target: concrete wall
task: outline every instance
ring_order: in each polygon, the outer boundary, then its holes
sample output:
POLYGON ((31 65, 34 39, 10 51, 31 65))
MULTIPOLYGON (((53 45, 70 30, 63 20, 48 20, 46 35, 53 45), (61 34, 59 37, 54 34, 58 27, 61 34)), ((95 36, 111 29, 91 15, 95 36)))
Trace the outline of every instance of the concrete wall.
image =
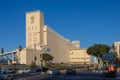
POLYGON ((53 62, 58 63, 68 63, 69 61, 69 53, 68 44, 69 42, 64 38, 57 33, 53 30, 51 28, 47 27, 46 30, 47 36, 46 37, 47 41, 46 42, 48 47, 50 47, 50 53, 52 54, 54 58, 53 62))
POLYGON ((30 65, 32 61, 36 63, 36 65, 40 65, 41 64, 40 59, 40 54, 41 54, 43 53, 39 50, 32 49, 27 48, 23 49, 21 52, 20 50, 20 54, 18 53, 20 57, 20 62, 19 60, 20 64, 25 64, 30 65), (37 59, 36 60, 35 62, 35 55, 37 59))
POLYGON ((19 50, 18 53, 17 53, 19 57, 18 62, 21 64, 26 64, 27 62, 27 58, 26 49, 22 49, 19 53, 19 50))
POLYGON ((87 51, 86 53, 87 49, 79 49, 75 50, 71 50, 70 52, 70 56, 69 54, 70 58, 70 63, 73 64, 77 63, 82 64, 87 63, 87 64, 91 63, 91 58, 87 53, 87 51))

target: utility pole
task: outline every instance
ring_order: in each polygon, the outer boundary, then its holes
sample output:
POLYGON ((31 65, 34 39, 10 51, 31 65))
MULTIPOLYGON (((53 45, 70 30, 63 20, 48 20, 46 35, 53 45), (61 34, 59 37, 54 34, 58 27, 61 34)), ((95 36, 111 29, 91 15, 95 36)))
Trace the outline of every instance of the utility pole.
POLYGON ((18 53, 16 65, 17 66, 20 61, 20 51, 22 50, 22 46, 20 45, 18 48, 18 53))
POLYGON ((43 44, 40 45, 41 49, 40 59, 41 63, 41 72, 43 72, 43 54, 42 56, 43 52, 43 48, 44 48, 43 44))
POLYGON ((19 47, 19 51, 21 51, 22 50, 22 46, 20 45, 19 47))
POLYGON ((34 63, 36 67, 36 62, 37 58, 35 55, 34 59, 34 63))

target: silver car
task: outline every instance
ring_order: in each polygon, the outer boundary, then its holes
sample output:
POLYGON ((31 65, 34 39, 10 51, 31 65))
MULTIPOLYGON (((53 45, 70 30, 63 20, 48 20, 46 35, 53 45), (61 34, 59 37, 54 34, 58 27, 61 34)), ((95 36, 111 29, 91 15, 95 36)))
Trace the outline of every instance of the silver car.
POLYGON ((28 73, 32 72, 31 71, 30 69, 25 68, 23 69, 19 69, 17 72, 17 74, 28 73))

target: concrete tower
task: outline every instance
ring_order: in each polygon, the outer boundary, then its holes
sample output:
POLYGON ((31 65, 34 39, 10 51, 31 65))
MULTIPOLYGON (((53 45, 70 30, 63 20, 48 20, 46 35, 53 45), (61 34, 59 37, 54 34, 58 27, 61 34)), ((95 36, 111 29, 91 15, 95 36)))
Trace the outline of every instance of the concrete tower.
POLYGON ((39 11, 35 11, 31 12, 27 12, 26 15, 26 48, 35 49, 42 43, 43 43, 43 32, 44 22, 43 13, 42 13, 39 11))

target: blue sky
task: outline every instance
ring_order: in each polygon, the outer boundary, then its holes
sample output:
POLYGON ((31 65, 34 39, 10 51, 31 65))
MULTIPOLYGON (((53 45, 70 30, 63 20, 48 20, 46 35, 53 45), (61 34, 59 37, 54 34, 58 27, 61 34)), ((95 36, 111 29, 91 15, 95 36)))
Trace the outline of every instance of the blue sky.
POLYGON ((6 52, 7 51, 15 49, 20 45, 23 45, 21 46, 25 47, 25 16, 26 12, 37 10, 39 10, 43 12, 44 13, 45 23, 47 25, 53 29, 64 37, 69 39, 72 40, 79 40, 81 48, 87 48, 95 43, 106 44, 110 46, 112 45, 114 41, 120 41, 120 0, 0 0, 0 48, 4 48, 6 52))

